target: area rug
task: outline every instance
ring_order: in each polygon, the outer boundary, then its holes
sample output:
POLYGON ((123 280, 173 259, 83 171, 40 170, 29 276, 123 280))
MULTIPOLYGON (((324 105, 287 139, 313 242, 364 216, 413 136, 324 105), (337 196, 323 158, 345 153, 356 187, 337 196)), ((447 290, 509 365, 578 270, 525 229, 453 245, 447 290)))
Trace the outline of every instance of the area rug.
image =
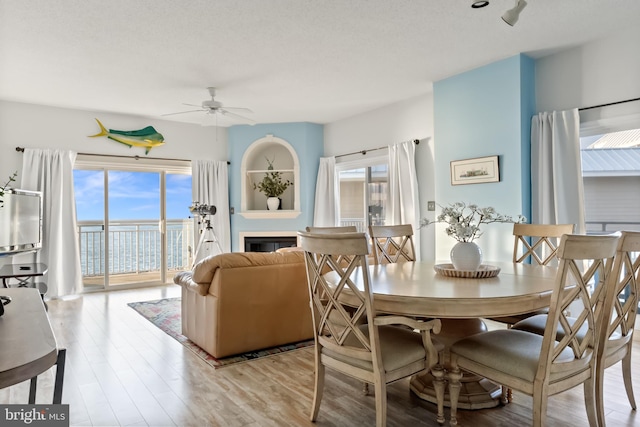
POLYGON ((212 356, 187 338, 181 334, 181 298, 167 298, 165 299, 128 303, 128 305, 160 329, 192 351, 204 361, 215 368, 219 368, 268 356, 307 347, 314 344, 313 340, 304 341, 297 343, 270 348, 266 349, 218 359, 212 356))

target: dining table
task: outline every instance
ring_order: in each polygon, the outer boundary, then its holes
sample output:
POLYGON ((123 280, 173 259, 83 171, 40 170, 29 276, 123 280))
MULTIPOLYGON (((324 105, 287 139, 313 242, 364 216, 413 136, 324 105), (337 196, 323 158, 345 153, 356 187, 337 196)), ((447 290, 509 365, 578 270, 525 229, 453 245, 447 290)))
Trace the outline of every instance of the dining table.
MULTIPOLYGON (((447 262, 427 261, 416 261, 391 264, 369 265, 369 276, 374 296, 374 306, 377 312, 421 318, 437 318, 442 320, 442 331, 434 337, 445 345, 444 366, 446 371, 448 361, 448 346, 458 339, 488 330, 483 319, 533 312, 549 307, 557 267, 505 262, 487 262, 478 273, 459 272, 459 278, 447 262)), ((478 409, 494 407, 502 402, 502 391, 500 386, 466 372, 463 377, 459 408, 468 409, 478 409)), ((435 391, 431 385, 432 376, 428 373, 414 376, 410 382, 411 391, 422 399, 436 403, 435 391)), ((356 269, 350 277, 360 290, 364 290, 362 269, 356 269)), ((358 305, 352 294, 345 292, 341 296, 341 303, 358 305)), ((448 406, 448 392, 445 396, 445 405, 448 406)), ((329 282, 333 273, 326 275, 329 282)))

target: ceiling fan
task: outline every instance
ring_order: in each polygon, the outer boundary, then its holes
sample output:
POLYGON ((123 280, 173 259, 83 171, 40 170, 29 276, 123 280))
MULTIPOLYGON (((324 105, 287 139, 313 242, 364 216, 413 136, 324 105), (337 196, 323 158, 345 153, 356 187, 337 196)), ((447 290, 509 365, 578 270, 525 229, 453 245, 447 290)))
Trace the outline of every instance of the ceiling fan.
POLYGON ((201 105, 182 103, 185 105, 199 108, 194 110, 190 110, 172 113, 164 114, 161 116, 167 116, 190 113, 200 112, 204 112, 209 115, 215 115, 216 117, 220 116, 244 121, 254 123, 254 120, 239 114, 233 112, 228 110, 243 111, 249 113, 253 113, 253 111, 248 108, 240 107, 226 107, 220 102, 215 100, 216 87, 208 87, 207 89, 212 99, 203 101, 201 105))

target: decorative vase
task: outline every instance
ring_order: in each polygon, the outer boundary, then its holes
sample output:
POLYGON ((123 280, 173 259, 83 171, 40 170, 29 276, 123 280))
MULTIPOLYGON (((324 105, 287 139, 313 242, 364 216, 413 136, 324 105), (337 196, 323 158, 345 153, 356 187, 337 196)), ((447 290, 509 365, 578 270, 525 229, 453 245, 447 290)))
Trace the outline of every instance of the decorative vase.
POLYGON ((455 269, 465 271, 477 271, 482 262, 482 252, 479 246, 473 242, 458 242, 452 249, 450 253, 450 258, 455 269))
POLYGON ((280 203, 280 199, 277 197, 268 197, 267 200, 267 204, 268 210, 278 210, 280 203))

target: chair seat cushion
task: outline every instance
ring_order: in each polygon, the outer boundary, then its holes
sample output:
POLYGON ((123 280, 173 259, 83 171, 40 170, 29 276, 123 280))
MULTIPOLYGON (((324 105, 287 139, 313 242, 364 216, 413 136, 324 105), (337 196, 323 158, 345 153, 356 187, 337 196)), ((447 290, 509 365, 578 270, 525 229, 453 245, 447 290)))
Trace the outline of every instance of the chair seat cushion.
POLYGON ((538 311, 515 315, 490 318, 488 319, 490 320, 508 325, 512 325, 516 323, 537 315, 545 314, 549 311, 547 309, 543 309, 538 311))
MULTIPOLYGON (((423 343, 421 334, 405 328, 385 325, 378 327, 381 354, 384 368, 386 372, 390 372, 425 358, 426 352, 423 343)), ((323 347, 322 352, 327 356, 369 371, 373 371, 373 367, 372 362, 349 357, 323 347)), ((361 343, 351 334, 344 344, 354 347, 362 348, 361 343)), ((360 330, 367 336, 369 336, 368 324, 359 325, 360 330)), ((442 351, 443 346, 435 340, 432 340, 438 351, 442 351)))
MULTIPOLYGON (((495 370, 501 371, 508 375, 533 382, 538 366, 543 337, 536 334, 518 330, 510 329, 508 330, 497 330, 473 335, 456 342, 450 347, 450 352, 495 370)), ((574 360, 573 352, 567 348, 558 357, 557 362, 574 360)))
MULTIPOLYGON (((545 327, 548 316, 546 315, 537 315, 528 318, 517 323, 512 326, 513 329, 534 333, 540 335, 544 334, 545 327)), ((576 335, 582 342, 588 330, 587 324, 584 324, 578 331, 576 335)), ((556 337, 556 341, 559 341, 563 339, 565 335, 564 329, 560 326, 558 326, 556 337)), ((574 325, 575 319, 568 317, 567 319, 570 325, 574 325)))

